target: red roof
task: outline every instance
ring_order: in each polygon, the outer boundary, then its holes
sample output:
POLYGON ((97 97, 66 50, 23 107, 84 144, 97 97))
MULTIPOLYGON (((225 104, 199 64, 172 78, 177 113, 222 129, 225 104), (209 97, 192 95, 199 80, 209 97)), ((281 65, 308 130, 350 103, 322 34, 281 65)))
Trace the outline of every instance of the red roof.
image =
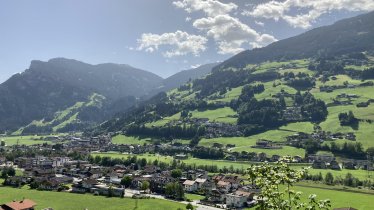
POLYGON ((14 201, 6 204, 4 205, 14 210, 26 210, 34 207, 35 205, 36 207, 36 203, 34 201, 27 199, 25 199, 21 201, 14 201))

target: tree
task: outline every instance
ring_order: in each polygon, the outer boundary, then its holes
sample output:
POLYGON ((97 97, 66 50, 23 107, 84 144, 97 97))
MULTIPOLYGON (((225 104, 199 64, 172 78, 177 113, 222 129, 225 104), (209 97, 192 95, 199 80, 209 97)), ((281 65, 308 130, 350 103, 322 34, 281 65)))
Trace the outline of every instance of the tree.
POLYGON ((186 209, 189 210, 193 210, 194 208, 192 204, 190 203, 189 203, 186 205, 186 209))
POLYGON ((143 181, 141 186, 141 190, 146 191, 148 188, 149 190, 150 185, 151 184, 147 181, 143 181))
POLYGON ((122 178, 121 181, 121 185, 124 185, 127 189, 130 185, 131 186, 132 181, 132 177, 130 176, 126 176, 122 178))
POLYGON ((5 145, 5 141, 3 140, 1 140, 1 146, 4 147, 5 145))
POLYGON ((183 186, 178 183, 179 182, 173 182, 175 183, 170 183, 166 184, 165 189, 165 195, 168 197, 173 198, 177 200, 183 200, 184 198, 184 190, 183 186))
POLYGON ((325 181, 324 179, 325 183, 325 184, 329 185, 333 185, 334 181, 334 178, 332 173, 330 172, 328 172, 325 176, 325 181))
POLYGON ((316 200, 316 195, 310 195, 308 204, 301 202, 301 192, 295 192, 292 188, 295 183, 300 181, 307 173, 307 169, 303 168, 299 170, 290 168, 287 162, 291 162, 291 157, 286 157, 272 165, 266 162, 259 165, 252 165, 248 170, 249 173, 252 180, 257 186, 261 188, 261 192, 258 197, 258 205, 257 209, 261 210, 270 209, 287 210, 304 208, 308 210, 323 209, 329 209, 331 205, 329 200, 316 200))
POLYGON ((174 178, 180 178, 182 175, 182 171, 179 169, 174 169, 173 171, 172 169, 171 176, 174 178))

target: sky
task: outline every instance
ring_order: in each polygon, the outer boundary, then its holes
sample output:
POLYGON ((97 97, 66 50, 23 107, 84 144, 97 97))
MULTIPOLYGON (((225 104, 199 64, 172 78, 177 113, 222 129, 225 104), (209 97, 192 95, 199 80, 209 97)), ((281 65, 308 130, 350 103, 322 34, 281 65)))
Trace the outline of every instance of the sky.
POLYGON ((104 63, 108 62, 126 64, 166 77, 185 69, 193 68, 203 64, 226 60, 241 51, 265 46, 275 41, 294 36, 316 27, 331 24, 338 20, 354 16, 374 10, 374 0, 224 0, 62 0, 0 0, 0 84, 12 75, 26 70, 32 60, 38 60, 47 61, 52 58, 61 57, 74 59, 93 64, 104 63))

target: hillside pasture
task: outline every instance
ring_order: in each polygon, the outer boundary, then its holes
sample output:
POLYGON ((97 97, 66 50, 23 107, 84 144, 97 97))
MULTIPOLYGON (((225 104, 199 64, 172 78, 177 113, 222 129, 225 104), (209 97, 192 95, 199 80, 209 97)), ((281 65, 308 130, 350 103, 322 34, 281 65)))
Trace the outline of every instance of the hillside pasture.
POLYGON ((192 118, 208 118, 211 122, 213 121, 227 123, 231 123, 235 124, 238 118, 234 117, 237 113, 232 109, 229 107, 223 107, 225 108, 221 108, 212 110, 207 110, 203 111, 195 110, 191 112, 192 116, 192 118))

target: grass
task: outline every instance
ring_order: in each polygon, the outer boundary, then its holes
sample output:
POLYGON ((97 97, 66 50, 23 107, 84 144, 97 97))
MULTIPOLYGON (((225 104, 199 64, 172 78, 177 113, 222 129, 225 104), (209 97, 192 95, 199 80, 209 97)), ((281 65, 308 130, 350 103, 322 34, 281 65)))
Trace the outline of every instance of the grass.
POLYGON ((236 117, 232 117, 237 114, 234 110, 229 107, 225 107, 223 108, 222 108, 211 110, 200 111, 196 110, 191 112, 192 114, 192 118, 207 118, 211 121, 221 122, 228 123, 236 123, 237 119, 236 117))
POLYGON ((15 136, 1 137, 0 140, 4 140, 7 146, 8 146, 16 145, 17 143, 20 145, 31 145, 47 143, 51 143, 50 141, 46 141, 41 139, 43 137, 47 137, 45 136, 36 136, 38 135, 33 136, 29 135, 31 136, 15 136))
POLYGON ((228 93, 224 94, 224 98, 220 99, 211 100, 213 101, 211 102, 216 102, 220 101, 225 102, 230 102, 230 101, 239 97, 241 93, 243 86, 238 86, 240 87, 233 88, 230 90, 226 92, 228 93))
POLYGON ((320 82, 322 81, 317 81, 316 84, 316 86, 327 86, 340 85, 344 85, 344 82, 349 82, 349 84, 356 84, 356 85, 361 83, 361 81, 359 80, 355 80, 350 77, 347 75, 335 75, 336 79, 334 81, 330 76, 330 80, 324 83, 320 82))
POLYGON ((139 144, 150 143, 148 142, 152 140, 149 138, 144 138, 132 136, 119 135, 112 137, 112 143, 115 144, 139 144))
POLYGON ((374 146, 374 141, 372 137, 374 134, 374 125, 366 122, 360 122, 357 128, 353 128, 349 126, 341 126, 338 117, 339 113, 345 112, 352 111, 357 118, 362 119, 374 119, 374 105, 369 105, 369 107, 363 108, 358 108, 353 105, 348 106, 342 106, 330 107, 328 108, 329 114, 326 120, 319 125, 325 130, 333 132, 354 132, 356 136, 357 142, 362 143, 365 148, 372 147, 374 146))
POLYGON ((201 200, 205 198, 205 196, 195 194, 185 193, 185 195, 186 199, 193 200, 191 201, 196 200, 201 200))
POLYGON ((280 127, 280 130, 287 130, 295 132, 299 132, 310 133, 314 131, 314 125, 310 122, 298 122, 294 123, 290 123, 284 126, 280 127))
POLYGON ((319 188, 313 187, 296 186, 294 190, 303 192, 302 199, 305 203, 307 200, 308 196, 312 194, 316 194, 317 195, 317 199, 330 199, 332 203, 332 208, 351 207, 362 210, 369 210, 373 209, 372 205, 372 200, 374 199, 374 195, 359 193, 348 192, 333 190, 319 188))
POLYGON ((282 90, 291 94, 295 94, 297 91, 297 90, 289 86, 282 84, 279 83, 282 81, 278 80, 273 81, 264 83, 263 84, 265 88, 265 91, 259 94, 256 94, 255 97, 257 100, 266 99, 272 99, 272 96, 278 93, 282 90), (274 87, 273 86, 274 82, 278 86, 274 87))
POLYGON ((334 178, 338 177, 345 178, 346 174, 350 173, 355 177, 362 181, 365 180, 369 180, 374 181, 373 172, 374 171, 369 171, 369 173, 365 170, 355 170, 343 169, 339 171, 338 170, 324 169, 309 169, 309 173, 312 174, 317 174, 321 173, 323 177, 329 172, 333 174, 334 178))
POLYGON ((156 127, 160 127, 165 125, 171 121, 173 120, 177 120, 180 119, 181 113, 179 112, 171 116, 168 117, 164 117, 163 119, 153 122, 144 124, 148 127, 154 126, 156 127))
POLYGON ((10 202, 15 199, 18 200, 25 198, 33 200, 37 203, 36 209, 41 209, 50 207, 56 210, 73 210, 82 209, 99 210, 103 209, 110 210, 116 210, 120 209, 127 210, 150 210, 173 209, 181 208, 185 210, 185 205, 175 202, 156 199, 145 199, 139 200, 128 198, 109 198, 102 196, 95 196, 91 194, 79 194, 59 192, 38 191, 26 189, 20 189, 5 187, 0 187, 0 203, 5 203, 10 202))
POLYGON ((260 153, 264 153, 268 156, 266 157, 271 157, 272 155, 289 156, 299 156, 304 157, 305 155, 305 150, 301 148, 297 148, 288 146, 283 146, 283 148, 281 149, 269 149, 251 148, 250 146, 248 147, 243 147, 235 148, 231 151, 235 151, 239 152, 243 151, 260 153))

